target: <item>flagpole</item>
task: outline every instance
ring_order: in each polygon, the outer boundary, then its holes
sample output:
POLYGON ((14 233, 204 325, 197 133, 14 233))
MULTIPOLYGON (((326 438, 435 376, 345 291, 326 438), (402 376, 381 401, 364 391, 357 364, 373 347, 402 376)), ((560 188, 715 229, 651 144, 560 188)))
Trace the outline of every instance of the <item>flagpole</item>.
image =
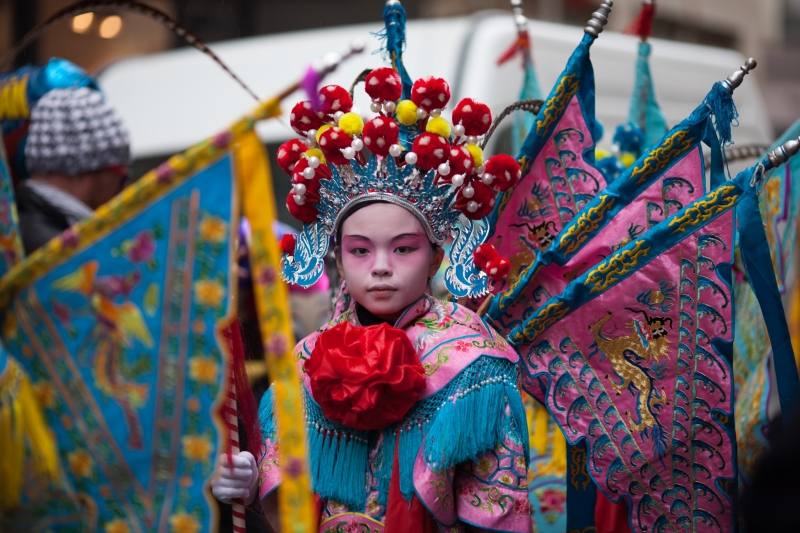
MULTIPOLYGON (((225 407, 225 421, 228 431, 228 441, 232 457, 238 455, 240 450, 238 427, 238 411, 236 397, 236 389, 233 372, 230 375, 228 395, 225 407)), ((233 533, 246 533, 245 512, 245 507, 242 498, 237 498, 232 501, 233 533)))

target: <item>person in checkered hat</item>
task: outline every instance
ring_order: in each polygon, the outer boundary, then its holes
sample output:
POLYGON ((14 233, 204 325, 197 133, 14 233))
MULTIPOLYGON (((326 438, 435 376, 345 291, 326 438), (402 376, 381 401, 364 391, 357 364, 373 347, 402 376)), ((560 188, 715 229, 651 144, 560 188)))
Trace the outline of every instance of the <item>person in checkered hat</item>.
POLYGON ((130 152, 128 130, 121 118, 99 91, 86 87, 76 88, 53 89, 43 96, 32 109, 27 141, 24 148, 25 162, 30 177, 17 188, 17 202, 22 238, 26 255, 42 246, 77 222, 92 215, 93 211, 119 193, 127 180, 130 152))

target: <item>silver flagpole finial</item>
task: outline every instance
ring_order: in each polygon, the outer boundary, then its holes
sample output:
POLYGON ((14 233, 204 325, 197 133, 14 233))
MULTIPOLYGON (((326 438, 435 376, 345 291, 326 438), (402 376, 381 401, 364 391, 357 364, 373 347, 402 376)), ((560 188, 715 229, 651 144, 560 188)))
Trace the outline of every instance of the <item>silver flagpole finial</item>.
POLYGON ((800 138, 792 139, 768 153, 767 157, 773 167, 774 168, 786 163, 789 159, 800 151, 800 138))
POLYGON ((743 66, 738 70, 733 73, 725 80, 722 83, 731 93, 742 84, 744 77, 757 67, 757 61, 753 58, 748 58, 743 66))
POLYGON ((608 16, 612 10, 613 0, 605 0, 593 14, 584 30, 585 32, 593 37, 597 38, 602 31, 604 27, 608 22, 608 16))

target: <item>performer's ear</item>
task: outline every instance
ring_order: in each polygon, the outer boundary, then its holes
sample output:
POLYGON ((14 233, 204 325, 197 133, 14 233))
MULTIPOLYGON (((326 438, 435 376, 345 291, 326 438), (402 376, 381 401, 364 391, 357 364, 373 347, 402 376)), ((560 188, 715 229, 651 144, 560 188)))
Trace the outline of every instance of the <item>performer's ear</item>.
POLYGON ((438 245, 434 245, 432 248, 432 253, 430 267, 429 265, 428 277, 431 278, 437 273, 443 261, 444 257, 444 250, 442 246, 438 245))

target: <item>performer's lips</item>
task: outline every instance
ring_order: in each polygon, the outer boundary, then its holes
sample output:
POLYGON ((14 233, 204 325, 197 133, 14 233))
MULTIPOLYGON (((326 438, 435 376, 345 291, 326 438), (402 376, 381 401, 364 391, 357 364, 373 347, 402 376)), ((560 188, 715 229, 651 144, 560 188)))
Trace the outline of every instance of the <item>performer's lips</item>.
POLYGON ((392 295, 397 289, 390 285, 383 284, 379 284, 368 288, 368 292, 374 296, 379 298, 384 297, 388 297, 392 295))

